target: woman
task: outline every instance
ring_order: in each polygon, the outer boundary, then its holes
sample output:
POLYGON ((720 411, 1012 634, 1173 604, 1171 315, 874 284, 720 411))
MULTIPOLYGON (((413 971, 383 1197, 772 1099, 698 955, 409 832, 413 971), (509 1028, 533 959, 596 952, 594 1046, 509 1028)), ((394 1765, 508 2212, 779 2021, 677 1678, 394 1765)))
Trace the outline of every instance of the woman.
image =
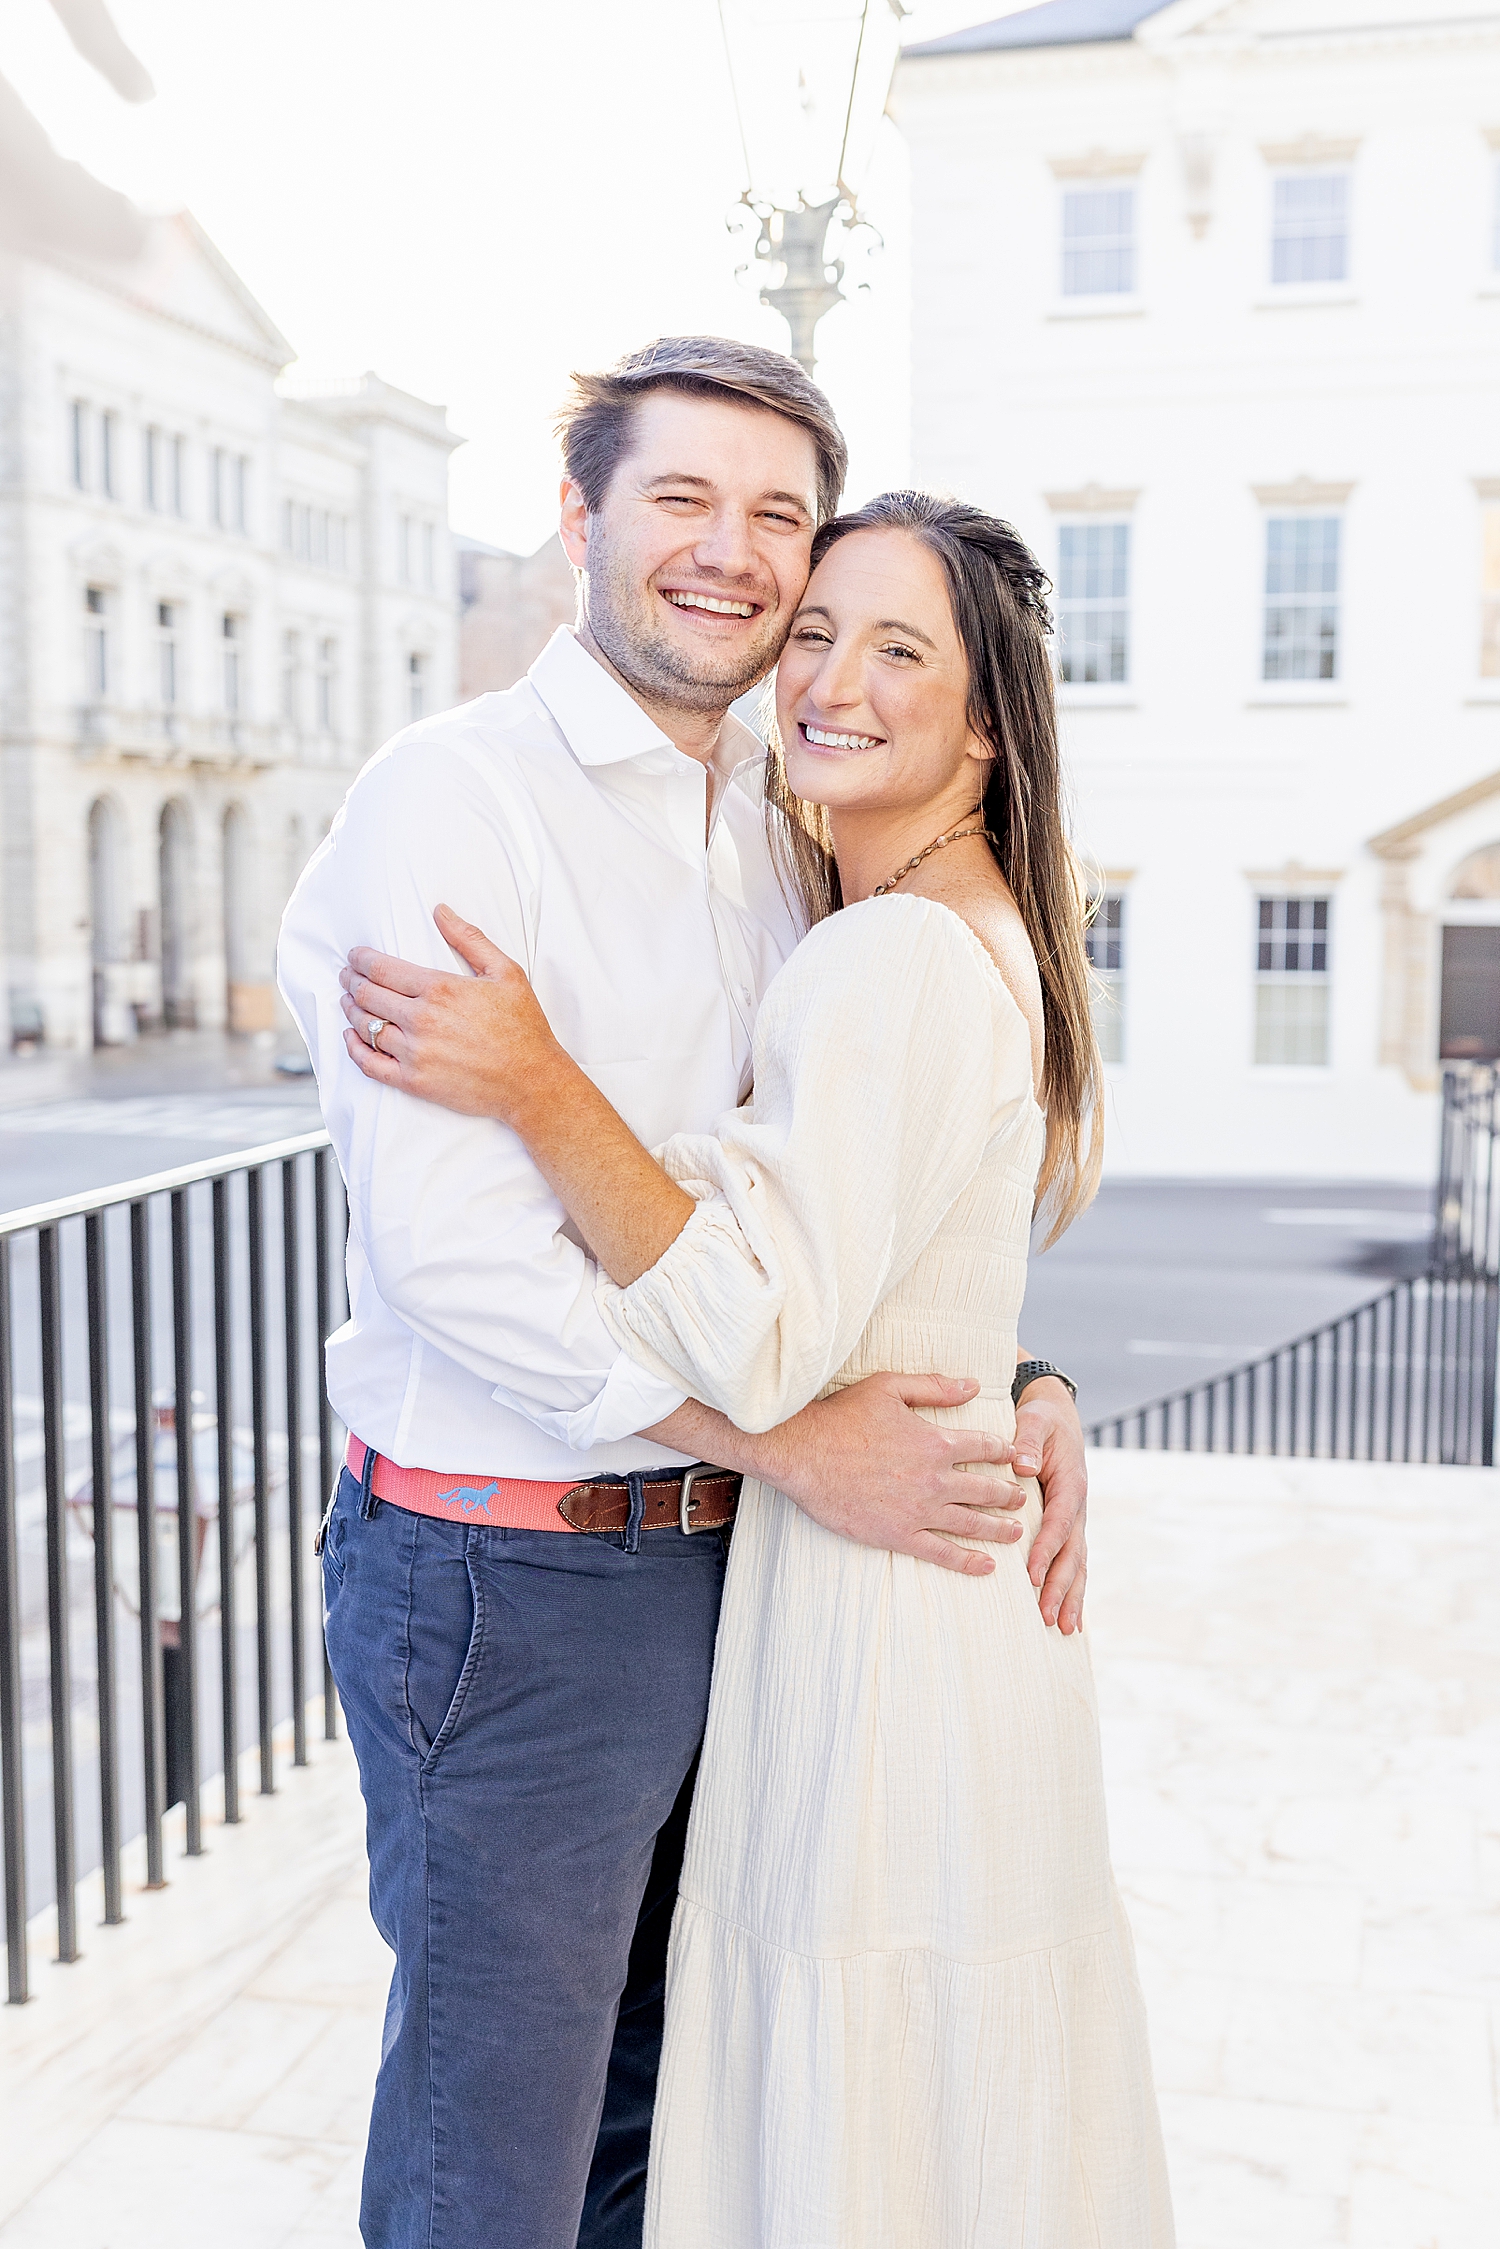
MULTIPOLYGON (((756 1032, 754 1106, 649 1155, 555 1042, 521 972, 451 915, 443 932, 482 978, 444 981, 444 1006, 429 1008, 350 971, 348 1051, 368 1075, 504 1121, 520 1134, 600 1263, 605 1317, 628 1352, 749 1430, 771 1428, 820 1393, 881 1369, 969 1368, 982 1390, 960 1416, 1009 1437, 1016 1331, 1035 1203, 1059 1231, 1090 1199, 1098 1169, 1098 1062, 1090 1028, 1080 894, 1061 818, 1044 576, 1009 527, 958 503, 893 493, 819 531, 812 576, 780 664, 767 816, 811 930, 766 994, 756 1032), (371 1013, 397 1027, 378 1055, 363 1042, 371 1013)), ((965 1576, 838 1539, 773 1490, 747 1483, 732 1544, 705 1747, 674 1931, 646 2237, 661 2249, 1160 2249, 1171 2219, 1133 1949, 1109 1868, 1092 1678, 1083 1638, 1044 1627, 1024 1563, 1041 1501, 1028 1485, 1012 1544, 965 1576)))

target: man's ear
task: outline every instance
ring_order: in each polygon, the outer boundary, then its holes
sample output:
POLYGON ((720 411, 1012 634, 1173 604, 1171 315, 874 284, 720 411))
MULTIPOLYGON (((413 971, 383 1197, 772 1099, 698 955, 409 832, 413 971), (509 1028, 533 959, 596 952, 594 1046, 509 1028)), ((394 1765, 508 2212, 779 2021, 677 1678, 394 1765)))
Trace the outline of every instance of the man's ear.
POLYGON ((560 513, 559 536, 567 559, 576 569, 587 567, 588 523, 588 510, 581 488, 573 478, 564 476, 560 488, 560 513))

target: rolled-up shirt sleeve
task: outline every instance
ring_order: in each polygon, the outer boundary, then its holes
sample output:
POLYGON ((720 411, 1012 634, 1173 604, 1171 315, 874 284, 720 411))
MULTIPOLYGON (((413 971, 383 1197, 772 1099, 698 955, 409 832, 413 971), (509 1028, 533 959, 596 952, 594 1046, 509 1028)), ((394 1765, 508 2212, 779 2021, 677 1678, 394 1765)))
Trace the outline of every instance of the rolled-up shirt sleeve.
POLYGON ((624 1290, 601 1277, 598 1297, 608 1324, 644 1368, 720 1410, 747 1432, 773 1427, 816 1397, 850 1355, 876 1306, 910 1267, 979 1166, 987 1144, 1030 1092, 1030 1036, 1018 1008, 996 1010, 992 968, 962 921, 930 900, 895 898, 850 908, 816 928, 769 988, 756 1027, 754 1108, 725 1116, 714 1136, 678 1135, 656 1154, 698 1205, 657 1265, 624 1290))
POLYGON ((364 1078, 346 1052, 339 975, 351 947, 364 943, 428 967, 464 973, 434 927, 433 908, 446 901, 532 973, 537 868, 528 864, 524 820, 508 821, 493 771, 481 782, 461 745, 444 744, 415 755, 388 751, 365 773, 297 887, 283 923, 277 963, 281 989, 309 1048, 327 1124, 347 1186, 352 1234, 380 1297, 416 1335, 491 1385, 493 1396, 554 1438, 581 1449, 626 1437, 667 1417, 685 1400, 685 1387, 626 1354, 599 1310, 595 1264, 565 1230, 565 1215, 515 1135, 497 1122, 455 1114, 364 1078))

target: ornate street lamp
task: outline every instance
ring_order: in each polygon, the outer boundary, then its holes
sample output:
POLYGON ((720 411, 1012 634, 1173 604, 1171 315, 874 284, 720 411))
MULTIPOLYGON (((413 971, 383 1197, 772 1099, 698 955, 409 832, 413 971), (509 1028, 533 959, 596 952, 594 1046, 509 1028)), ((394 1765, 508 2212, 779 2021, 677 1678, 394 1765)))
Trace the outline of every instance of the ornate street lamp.
POLYGON ((768 275, 760 299, 787 319, 793 356, 812 374, 816 323, 841 300, 844 265, 835 248, 852 230, 867 225, 857 198, 885 107, 899 49, 901 20, 909 11, 903 0, 832 0, 812 6, 806 0, 718 0, 745 175, 740 208, 758 224, 753 253, 768 275))

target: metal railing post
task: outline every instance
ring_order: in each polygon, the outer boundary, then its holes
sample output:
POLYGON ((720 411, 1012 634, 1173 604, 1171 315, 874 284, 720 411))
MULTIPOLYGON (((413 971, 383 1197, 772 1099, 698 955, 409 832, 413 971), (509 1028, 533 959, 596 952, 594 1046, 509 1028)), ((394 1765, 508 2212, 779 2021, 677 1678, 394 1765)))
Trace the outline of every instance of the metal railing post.
POLYGON ((20 1663, 20 1621, 14 1421, 10 1240, 0 1237, 0 1815, 2 1819, 9 2004, 23 2004, 28 1998, 25 1820, 20 1663))
POLYGON ((250 1352, 255 1539, 257 1691, 261 1794, 275 1792, 272 1734, 272 1677, 269 1490, 265 1346, 263 1175, 258 1165, 247 1173, 247 1235, 250 1312, 250 1352))
POLYGON ((94 1212, 84 1218, 89 1365, 93 1535, 101 1841, 106 1926, 123 1921, 118 1756, 118 1724, 113 1535, 112 1452, 109 1403, 107 1271, 103 1213, 94 1212))
POLYGON ((45 1524, 47 1571, 51 1747, 58 1959, 67 1964, 77 1959, 75 1815, 72 1746, 72 1694, 63 1422, 59 1245, 56 1225, 43 1228, 38 1236, 38 1265, 43 1421, 45 1524))
POLYGON ((228 1178, 220 1177, 212 1181, 213 1276, 214 1280, 217 1539, 220 1588, 220 1674, 224 1823, 236 1824, 240 1819, 238 1788, 238 1706, 233 1449, 232 1312, 228 1178))
POLYGON ((195 1477, 191 1347, 191 1284, 186 1188, 172 1193, 170 1200, 174 1391, 174 1423, 180 1610, 178 1642, 178 1691, 172 1723, 185 1817, 187 1856, 202 1854, 198 1711, 197 1602, 196 1580, 199 1555, 199 1540, 195 1477))
POLYGON ((285 1402, 287 1457, 287 1522, 290 1601, 290 1647, 295 1765, 307 1764, 305 1650, 305 1580, 302 1521, 300 1255, 299 1248, 297 1159, 291 1157, 281 1164, 281 1184, 285 1402))
POLYGON ((143 1791, 148 1889, 165 1885, 162 1827, 165 1775, 164 1683, 159 1621, 154 1463, 155 1431, 152 1368, 149 1205, 142 1199, 130 1204, 130 1220, 137 1534, 139 1581, 143 1791))

